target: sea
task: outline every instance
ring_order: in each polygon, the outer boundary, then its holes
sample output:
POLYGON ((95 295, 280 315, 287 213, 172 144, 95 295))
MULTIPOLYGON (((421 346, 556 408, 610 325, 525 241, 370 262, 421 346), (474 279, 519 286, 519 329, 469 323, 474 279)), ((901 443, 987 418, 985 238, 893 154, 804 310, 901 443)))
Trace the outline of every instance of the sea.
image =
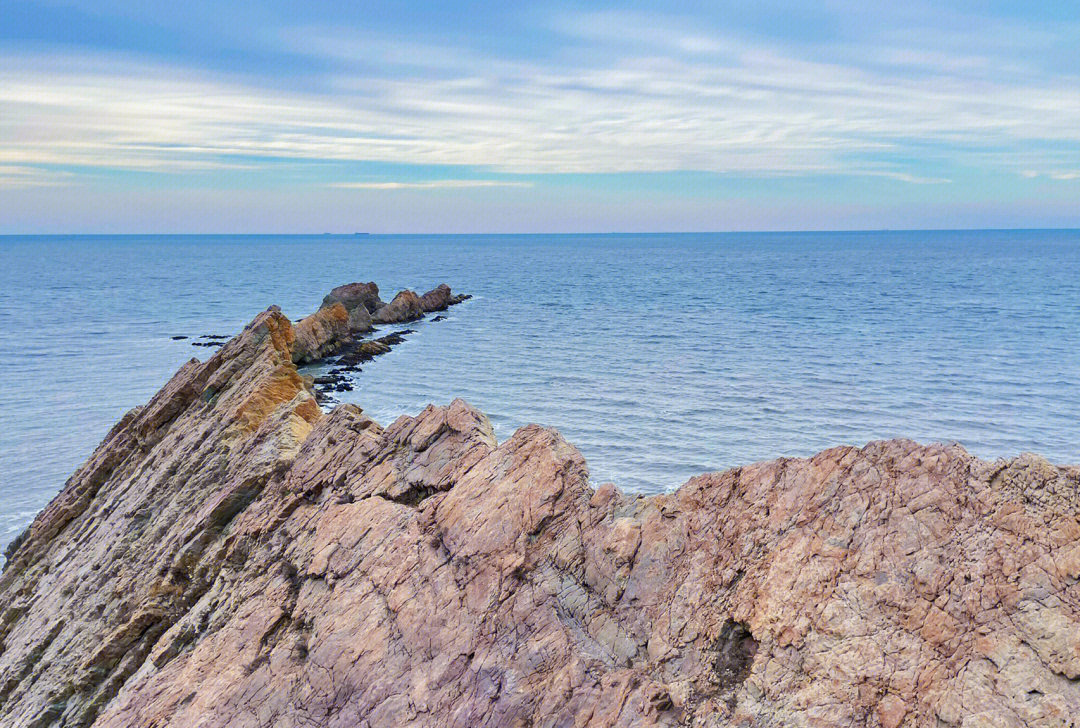
POLYGON ((594 484, 611 481, 627 492, 656 493, 674 489, 693 475, 783 456, 807 456, 832 446, 900 436, 924 442, 956 442, 987 459, 1033 450, 1058 463, 1080 463, 1080 231, 969 231, 461 236, 310 235, 306 236, 47 236, 0 238, 0 547, 14 538, 51 499, 125 411, 148 400, 187 359, 209 357, 215 349, 192 346, 203 335, 232 335, 270 304, 296 319, 314 311, 329 288, 352 281, 377 281, 386 301, 404 287, 423 292, 442 282, 474 298, 447 311, 446 320, 408 324, 416 332, 390 353, 366 364, 342 400, 355 403, 381 424, 460 396, 487 413, 500 441, 528 422, 554 426, 585 455, 594 484))

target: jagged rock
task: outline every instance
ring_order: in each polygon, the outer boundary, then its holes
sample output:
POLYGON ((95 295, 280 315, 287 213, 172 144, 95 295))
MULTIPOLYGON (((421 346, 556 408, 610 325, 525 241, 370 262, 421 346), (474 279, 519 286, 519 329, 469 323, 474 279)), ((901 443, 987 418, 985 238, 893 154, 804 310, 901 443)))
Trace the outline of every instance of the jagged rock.
POLYGON ((405 340, 405 336, 414 332, 410 329, 391 333, 385 336, 374 339, 353 341, 342 349, 337 362, 347 368, 356 368, 360 363, 371 360, 375 357, 389 352, 392 346, 395 346, 405 340))
POLYGON ((373 282, 363 283, 355 282, 336 287, 324 297, 321 308, 327 308, 332 306, 336 303, 341 303, 345 308, 350 313, 359 306, 363 306, 370 314, 385 305, 380 299, 378 286, 373 282))
POLYGON ((382 324, 397 323, 414 320, 422 317, 424 313, 420 298, 416 293, 410 290, 403 290, 397 294, 391 302, 376 310, 371 316, 373 324, 382 324))
POLYGON ((322 308, 314 314, 306 317, 295 326, 295 343, 293 347, 293 358, 296 363, 307 363, 315 361, 339 350, 343 344, 351 339, 350 324, 350 315, 341 303, 336 303, 331 306, 322 308))
POLYGON ((421 298, 421 304, 424 312, 440 311, 469 299, 472 296, 465 294, 454 295, 448 285, 444 283, 424 294, 421 298))
POLYGON ((348 327, 351 332, 356 333, 361 333, 369 331, 373 329, 373 325, 370 313, 365 306, 358 305, 349 312, 348 319, 348 327))
POLYGON ((127 413, 16 545, 0 581, 0 724, 12 728, 56 726, 336 727, 355 726, 1069 726, 1080 712, 1080 467, 1058 468, 1033 455, 987 464, 959 448, 897 440, 831 449, 807 459, 783 459, 693 478, 674 493, 644 498, 622 494, 610 483, 593 490, 581 455, 554 430, 528 425, 499 445, 485 416, 460 400, 381 427, 352 405, 323 414, 294 366, 295 327, 271 308, 207 362, 188 362, 147 405, 127 413))
POLYGON ((421 296, 420 300, 423 311, 427 312, 440 311, 444 310, 450 305, 453 298, 450 287, 444 283, 421 296))

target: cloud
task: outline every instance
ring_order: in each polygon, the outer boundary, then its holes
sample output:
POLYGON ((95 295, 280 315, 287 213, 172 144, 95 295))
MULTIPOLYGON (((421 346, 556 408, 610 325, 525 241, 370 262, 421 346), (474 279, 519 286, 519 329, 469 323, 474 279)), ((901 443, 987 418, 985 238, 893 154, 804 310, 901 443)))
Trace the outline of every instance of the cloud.
POLYGON ((455 189, 478 188, 507 187, 531 187, 533 183, 518 181, 451 179, 419 182, 345 182, 331 183, 327 186, 338 188, 378 190, 422 189, 455 189))
POLYGON ((929 184, 947 184, 953 181, 947 178, 927 177, 920 176, 899 172, 882 172, 878 173, 870 172, 866 172, 863 174, 882 176, 913 184, 918 184, 922 185, 929 184))
POLYGON ((8 165, 0 165, 0 189, 14 189, 32 187, 53 187, 70 183, 73 177, 71 173, 48 170, 35 167, 8 165))
MULTIPOLYGON (((267 166, 274 160, 361 160, 427 165, 463 165, 502 173, 539 174, 697 171, 759 175, 845 174, 883 176, 917 185, 949 181, 924 171, 923 160, 1009 171, 1073 164, 1080 141, 1080 98, 1075 77, 1052 75, 993 78, 996 60, 970 54, 952 58, 918 48, 890 47, 879 65, 824 61, 791 48, 719 37, 660 18, 609 14, 565 19, 553 25, 564 37, 598 44, 592 54, 519 59, 455 47, 314 28, 294 30, 278 40, 322 54, 331 70, 288 89, 270 78, 228 76, 100 53, 78 56, 19 56, 0 50, 0 164, 81 167, 173 173, 267 166), (932 75, 909 76, 910 64, 935 71, 932 75)), ((418 185, 430 183, 355 183, 329 179, 336 184, 418 185)))
POLYGON ((1063 181, 1080 179, 1080 170, 1057 170, 1042 172, 1034 170, 1023 170, 1020 174, 1024 177, 1030 179, 1039 177, 1043 177, 1059 181, 1063 181))

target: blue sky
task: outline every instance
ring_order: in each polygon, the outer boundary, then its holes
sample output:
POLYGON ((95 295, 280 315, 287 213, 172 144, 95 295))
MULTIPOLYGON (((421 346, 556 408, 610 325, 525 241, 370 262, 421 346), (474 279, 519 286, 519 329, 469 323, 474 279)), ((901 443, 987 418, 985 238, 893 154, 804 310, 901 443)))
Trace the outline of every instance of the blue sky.
POLYGON ((536 232, 1011 227, 1080 227, 1080 12, 1074 3, 940 2, 871 3, 861 2, 562 3, 450 2, 5 2, 0 18, 0 232, 536 232))

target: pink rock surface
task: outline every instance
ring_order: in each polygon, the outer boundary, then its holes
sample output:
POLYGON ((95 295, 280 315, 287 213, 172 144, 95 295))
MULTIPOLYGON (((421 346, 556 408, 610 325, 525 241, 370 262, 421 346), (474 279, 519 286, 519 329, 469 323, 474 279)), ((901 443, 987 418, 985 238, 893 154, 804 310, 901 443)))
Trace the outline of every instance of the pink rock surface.
POLYGON ((206 363, 191 361, 145 406, 127 414, 33 524, 0 577, 0 726, 249 727, 290 726, 1070 726, 1080 713, 1080 469, 1056 467, 1033 455, 986 463, 958 448, 899 440, 835 448, 806 459, 783 459, 694 478, 670 495, 628 496, 609 484, 592 489, 582 456, 555 431, 530 425, 499 445, 485 416, 461 400, 380 426, 351 405, 323 414, 293 364, 296 335, 281 313, 271 308, 206 363))

